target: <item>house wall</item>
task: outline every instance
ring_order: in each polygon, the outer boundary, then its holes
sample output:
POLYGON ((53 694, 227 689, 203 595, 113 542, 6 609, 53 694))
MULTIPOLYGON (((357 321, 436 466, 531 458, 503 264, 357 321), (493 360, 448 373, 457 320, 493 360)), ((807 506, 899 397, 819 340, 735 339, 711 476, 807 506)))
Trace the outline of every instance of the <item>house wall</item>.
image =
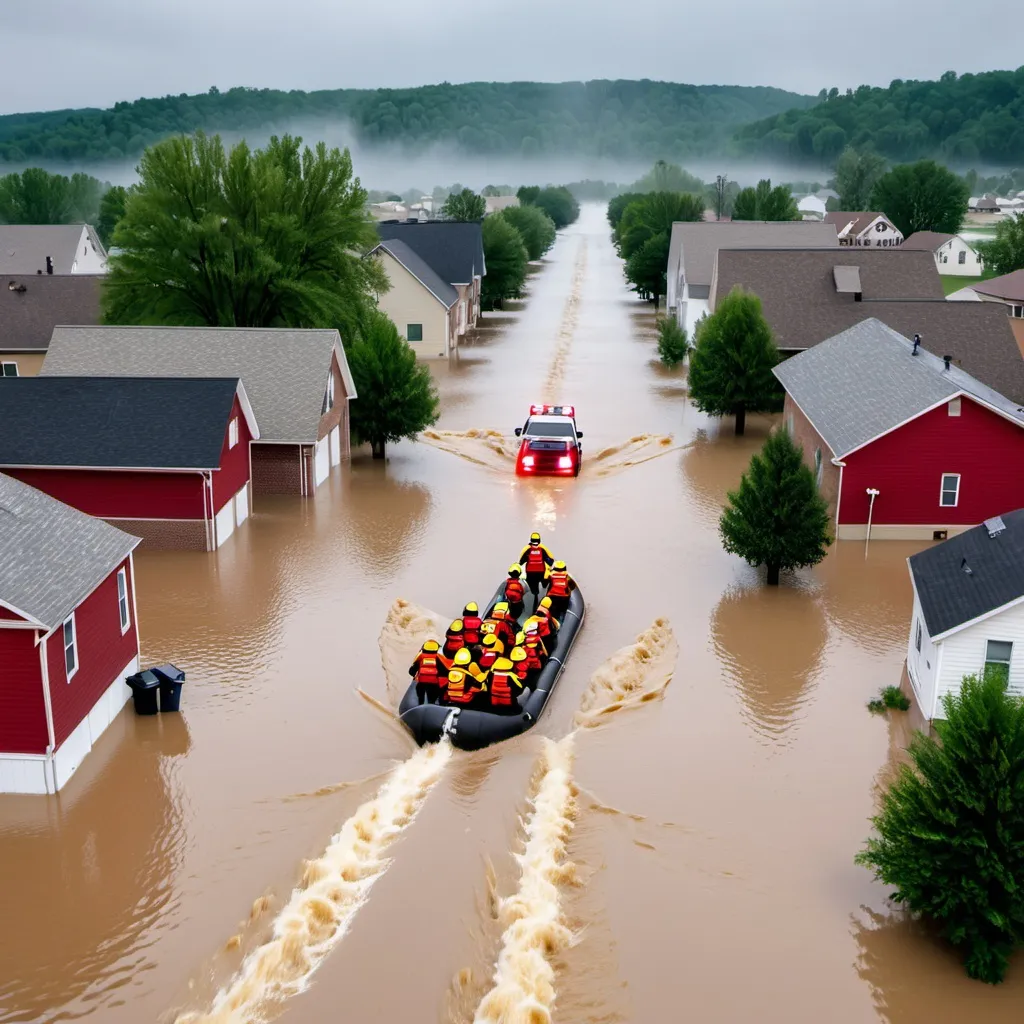
POLYGON ((858 234, 840 239, 840 245, 860 247, 897 247, 903 244, 904 238, 903 234, 890 222, 884 219, 876 219, 858 234))
POLYGON ((45 754, 48 741, 39 649, 36 645, 38 631, 29 628, 0 628, 0 665, 2 669, 2 684, 0 688, 0 753, 22 753, 45 754))
POLYGON ((58 748, 71 734, 113 683, 117 681, 119 672, 138 655, 138 639, 136 615, 132 594, 131 560, 127 559, 116 568, 126 568, 131 622, 123 635, 120 626, 116 569, 75 609, 75 625, 78 648, 78 668, 69 682, 66 678, 62 628, 56 629, 47 642, 47 662, 56 741, 58 748))
POLYGON ((335 402, 333 408, 326 411, 321 418, 317 434, 318 440, 329 437, 337 428, 335 439, 339 447, 339 461, 349 459, 351 454, 349 395, 346 389, 336 353, 332 355, 331 371, 334 381, 335 402))
POLYGON ((926 719, 931 718, 935 700, 936 680, 940 665, 940 647, 933 643, 924 620, 918 596, 915 588, 912 614, 907 647, 907 669, 919 708, 926 719), (917 650, 916 633, 919 622, 921 626, 921 651, 917 650))
POLYGON ((389 316, 396 325, 400 334, 405 338, 409 324, 417 323, 422 324, 424 339, 420 342, 410 342, 411 346, 420 358, 432 358, 449 353, 455 341, 450 332, 448 312, 442 303, 423 285, 391 256, 382 250, 382 262, 391 283, 391 289, 378 297, 378 307, 389 316))
POLYGON ((14 363, 17 367, 17 376, 36 376, 40 372, 46 353, 42 352, 0 352, 0 362, 7 363, 14 363))
POLYGON ((105 273, 107 269, 106 261, 97 250, 90 239, 88 230, 84 227, 79 240, 71 272, 81 274, 90 274, 105 273))
POLYGON ((819 491, 828 503, 831 516, 834 522, 840 482, 840 469, 832 463, 833 452, 788 393, 785 399, 783 414, 783 422, 796 444, 803 449, 804 462, 813 472, 817 473, 815 453, 821 451, 821 470, 819 491))
POLYGON ((280 444, 258 442, 253 443, 251 450, 252 466, 252 486, 254 494, 301 494, 303 490, 302 477, 301 446, 297 444, 280 444))
POLYGON ((214 508, 217 513, 246 485, 250 478, 250 464, 249 451, 252 438, 237 394, 232 405, 231 417, 239 420, 238 442, 233 448, 229 446, 230 427, 225 430, 218 472, 213 473, 213 486, 214 508))
POLYGON ((458 301, 451 311, 451 329, 454 337, 462 337, 472 324, 473 295, 475 287, 475 282, 467 285, 455 285, 459 297, 458 301))
POLYGON ((846 457, 839 517, 841 538, 863 537, 868 514, 867 487, 880 490, 874 506, 872 537, 930 538, 935 530, 959 531, 998 514, 1024 506, 1024 474, 1013 469, 1024 464, 1024 430, 964 396, 960 416, 950 416, 945 403, 846 457), (941 477, 945 473, 961 474, 959 499, 956 507, 943 507, 939 505, 941 477))
POLYGON ((940 274, 946 276, 958 276, 977 277, 981 275, 984 269, 982 257, 959 236, 955 236, 948 242, 943 244, 935 253, 936 266, 940 274), (964 256, 964 263, 960 264, 959 257, 962 252, 964 256))

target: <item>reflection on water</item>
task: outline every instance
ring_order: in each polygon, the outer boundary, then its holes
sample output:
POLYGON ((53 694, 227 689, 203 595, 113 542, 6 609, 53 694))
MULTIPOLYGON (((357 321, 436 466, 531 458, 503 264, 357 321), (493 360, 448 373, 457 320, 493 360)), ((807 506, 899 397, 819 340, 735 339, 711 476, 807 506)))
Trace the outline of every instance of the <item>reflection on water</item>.
POLYGON ((712 617, 711 629, 714 648, 726 673, 738 690, 748 719, 757 733, 774 741, 782 740, 810 695, 810 685, 817 679, 827 639, 826 620, 817 594, 791 586, 770 587, 733 588, 723 596, 712 617))

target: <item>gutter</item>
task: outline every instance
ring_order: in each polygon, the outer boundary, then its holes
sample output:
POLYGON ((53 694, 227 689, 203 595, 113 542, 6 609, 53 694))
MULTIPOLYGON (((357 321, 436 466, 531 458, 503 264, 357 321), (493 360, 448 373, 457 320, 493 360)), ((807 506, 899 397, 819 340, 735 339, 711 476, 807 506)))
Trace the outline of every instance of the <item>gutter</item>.
POLYGON ((55 765, 55 753, 56 749, 55 730, 49 680, 47 651, 46 646, 48 639, 55 631, 52 630, 44 636, 37 635, 36 642, 40 649, 40 662, 48 742, 45 756, 49 766, 53 787, 53 794, 57 793, 58 789, 55 765))
POLYGON ((840 469, 839 483, 837 495, 835 523, 836 537, 838 537, 840 512, 842 494, 843 476, 843 471, 846 467, 846 463, 839 458, 833 457, 830 463, 840 469))

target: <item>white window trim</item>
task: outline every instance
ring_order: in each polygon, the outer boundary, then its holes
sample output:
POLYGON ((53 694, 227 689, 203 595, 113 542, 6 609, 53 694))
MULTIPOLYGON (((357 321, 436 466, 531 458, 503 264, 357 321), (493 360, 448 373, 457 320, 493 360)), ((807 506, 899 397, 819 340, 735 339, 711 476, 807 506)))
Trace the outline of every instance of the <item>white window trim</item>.
POLYGON ((239 427, 238 416, 233 416, 229 423, 228 440, 228 445, 229 449, 233 448, 239 443, 239 427))
POLYGON ((326 406, 328 411, 334 408, 335 400, 335 380, 333 371, 333 367, 329 373, 326 392, 327 398, 326 406))
POLYGON ((940 476, 940 483, 939 506, 943 508, 953 508, 958 507, 961 478, 961 474, 955 473, 942 473, 940 476), (944 482, 947 477, 954 477, 956 481, 956 489, 953 504, 947 504, 943 501, 943 497, 945 489, 944 482))
POLYGON ((78 656, 77 643, 77 630, 75 620, 75 614, 73 613, 62 623, 61 632, 64 655, 64 662, 66 677, 66 682, 69 683, 80 667, 80 660, 78 656), (73 652, 74 656, 74 666, 69 673, 67 669, 67 655, 69 648, 66 642, 66 627, 70 622, 72 638, 70 648, 73 652))
POLYGON ((917 619, 915 627, 915 644, 916 650, 920 653, 922 649, 922 625, 919 619, 917 619))
POLYGON ((127 584, 127 569, 121 568, 117 574, 117 579, 118 593, 117 592, 119 616, 122 636, 129 631, 131 624, 131 609, 129 597, 129 592, 127 584), (122 589, 123 591, 124 609, 122 614, 121 602, 122 600, 122 589))
POLYGON ((9 376, 18 377, 19 375, 18 363, 15 361, 5 360, 0 363, 0 376, 8 376, 5 369, 10 366, 14 368, 14 374, 9 376))

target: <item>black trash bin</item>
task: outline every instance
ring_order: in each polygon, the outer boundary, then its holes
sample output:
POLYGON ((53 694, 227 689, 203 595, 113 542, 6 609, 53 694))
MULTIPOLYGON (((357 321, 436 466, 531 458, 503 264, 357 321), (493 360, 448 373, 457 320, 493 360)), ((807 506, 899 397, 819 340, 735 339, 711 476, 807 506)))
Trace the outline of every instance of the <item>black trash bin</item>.
POLYGON ((132 691, 134 710, 137 715, 152 715, 158 712, 157 696, 160 685, 160 680, 152 670, 145 670, 126 678, 126 683, 132 691))
POLYGON ((153 668, 152 672, 159 678, 160 712, 178 712, 179 708, 182 685, 185 680, 185 672, 170 663, 153 668))

